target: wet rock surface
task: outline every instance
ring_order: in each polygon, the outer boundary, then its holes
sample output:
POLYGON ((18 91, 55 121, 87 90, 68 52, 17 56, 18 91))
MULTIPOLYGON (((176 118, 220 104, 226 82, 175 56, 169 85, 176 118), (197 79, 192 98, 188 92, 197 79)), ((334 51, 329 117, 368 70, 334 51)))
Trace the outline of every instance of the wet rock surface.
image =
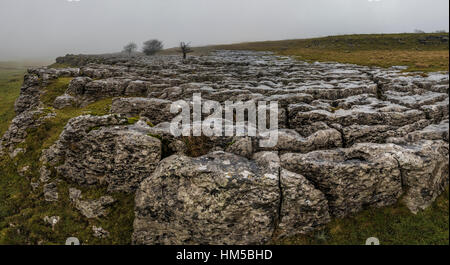
MULTIPOLYGON (((240 51, 217 51, 208 55, 181 60, 176 56, 132 57, 96 56, 69 56, 58 58, 59 63, 72 63, 79 68, 55 69, 42 68, 30 70, 25 77, 20 96, 15 105, 17 115, 0 141, 0 152, 15 157, 27 150, 21 144, 26 140, 28 130, 57 115, 53 108, 44 108, 40 98, 48 83, 60 77, 73 77, 65 93, 56 98, 52 105, 56 109, 84 107, 101 99, 112 98, 110 115, 101 116, 83 115, 70 120, 55 143, 41 154, 40 183, 44 185, 46 200, 58 202, 58 194, 51 173, 77 184, 91 187, 106 186, 109 192, 136 193, 133 244, 263 244, 274 238, 287 237, 310 232, 329 222, 331 217, 343 217, 370 207, 381 207, 394 204, 401 198, 408 208, 415 213, 429 206, 448 184, 449 73, 404 74, 399 66, 387 69, 335 63, 308 63, 268 53, 240 51), (170 113, 172 102, 186 100, 192 110, 193 93, 200 93, 203 99, 217 101, 223 107, 227 101, 245 101, 253 104, 262 101, 278 102, 278 141, 273 147, 261 147, 262 137, 209 137, 203 136, 197 141, 171 135, 169 122, 178 114, 170 113)), ((84 200, 78 190, 70 189, 70 200, 89 218, 101 218, 108 202, 84 200)), ((107 236, 107 232, 98 227, 92 230, 97 237, 107 236)), ((246 123, 241 131, 249 131, 252 127, 246 123)))

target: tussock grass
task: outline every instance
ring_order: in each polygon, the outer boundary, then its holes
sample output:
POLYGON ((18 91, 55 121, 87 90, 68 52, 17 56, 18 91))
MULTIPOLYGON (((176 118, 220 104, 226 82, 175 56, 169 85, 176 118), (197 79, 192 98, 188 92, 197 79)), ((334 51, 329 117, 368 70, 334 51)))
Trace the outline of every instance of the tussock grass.
POLYGON ((68 77, 61 77, 59 78, 51 81, 47 86, 45 90, 45 92, 41 97, 41 101, 45 104, 51 106, 57 97, 63 95, 67 89, 69 85, 70 81, 74 78, 68 77))

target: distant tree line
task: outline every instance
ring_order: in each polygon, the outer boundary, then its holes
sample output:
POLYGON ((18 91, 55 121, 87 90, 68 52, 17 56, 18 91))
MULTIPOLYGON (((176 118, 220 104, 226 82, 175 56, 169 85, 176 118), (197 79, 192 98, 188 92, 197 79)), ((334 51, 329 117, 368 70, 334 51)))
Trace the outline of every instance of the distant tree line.
MULTIPOLYGON (((164 47, 163 42, 157 39, 150 39, 152 40, 145 41, 143 44, 142 49, 142 53, 143 53, 147 56, 152 56, 163 50, 164 47)), ((123 51, 121 52, 128 54, 128 56, 132 56, 137 51, 138 47, 137 43, 131 42, 129 43, 123 47, 123 51)), ((190 43, 180 42, 179 50, 178 51, 183 54, 183 59, 187 59, 187 54, 193 52, 193 50, 190 45, 190 43)))

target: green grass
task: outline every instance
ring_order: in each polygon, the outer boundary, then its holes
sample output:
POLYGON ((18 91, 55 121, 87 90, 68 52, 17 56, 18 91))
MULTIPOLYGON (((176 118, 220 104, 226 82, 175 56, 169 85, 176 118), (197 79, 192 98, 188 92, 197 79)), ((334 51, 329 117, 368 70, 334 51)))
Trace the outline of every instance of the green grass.
POLYGON ((7 129, 10 121, 14 118, 15 114, 14 109, 14 103, 20 93, 20 88, 23 81, 23 76, 26 70, 25 66, 18 66, 4 63, 0 63, 0 135, 2 135, 7 129))
MULTIPOLYGON (((352 35, 332 36, 320 38, 258 42, 252 42, 227 45, 219 45, 194 48, 197 54, 203 54, 216 49, 270 51, 280 55, 288 55, 304 61, 331 61, 371 66, 389 67, 399 65, 408 66, 407 71, 422 71, 426 72, 435 71, 448 71, 449 67, 449 46, 448 39, 446 43, 436 40, 430 40, 423 43, 423 39, 439 36, 444 36, 448 37, 448 33, 425 33, 423 34, 386 34, 352 35)), ((165 51, 165 53, 172 53, 176 51, 173 49, 165 51)))

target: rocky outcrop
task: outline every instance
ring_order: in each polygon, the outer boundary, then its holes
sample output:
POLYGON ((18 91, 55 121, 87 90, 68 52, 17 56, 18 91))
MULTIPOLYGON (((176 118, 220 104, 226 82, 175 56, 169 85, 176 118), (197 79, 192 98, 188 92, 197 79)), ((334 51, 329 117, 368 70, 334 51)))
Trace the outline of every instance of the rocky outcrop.
POLYGON ((120 191, 131 192, 135 190, 141 181, 151 174, 161 158, 161 144, 160 140, 136 129, 128 124, 127 118, 116 115, 98 116, 92 116, 88 115, 75 118, 69 121, 56 144, 43 153, 42 161, 51 165, 62 164, 55 168, 59 175, 81 185, 106 185, 109 191, 120 191))
POLYGON ((404 199, 408 208, 413 212, 426 208, 448 184, 448 144, 442 141, 425 141, 413 145, 401 146, 390 144, 357 144, 350 148, 325 151, 317 151, 306 154, 286 154, 281 157, 281 163, 283 167, 303 175, 315 184, 317 188, 325 193, 329 202, 330 210, 334 216, 340 217, 359 211, 368 205, 378 207, 394 204, 403 193, 407 194, 404 199))
MULTIPOLYGON (((86 56, 67 55, 57 61, 80 67, 60 69, 41 68, 29 70, 15 106, 17 115, 0 141, 0 155, 7 154, 14 160, 27 151, 25 141, 29 133, 57 115, 87 106, 101 99, 113 100, 107 116, 83 115, 70 119, 54 144, 42 152, 38 169, 24 166, 16 172, 26 177, 33 175, 30 181, 34 191, 43 191, 43 199, 54 205, 65 199, 61 182, 91 188, 106 187, 107 195, 94 200, 83 198, 80 190, 69 188, 70 203, 87 219, 101 219, 107 216, 115 191, 135 195, 134 244, 262 244, 276 238, 283 238, 311 232, 329 222, 331 217, 343 217, 370 207, 381 207, 394 204, 401 198, 408 208, 415 213, 429 206, 448 184, 448 126, 449 82, 448 73, 408 74, 401 72, 401 67, 386 69, 334 63, 308 63, 270 54, 242 51, 216 51, 206 56, 194 57, 181 61, 177 56, 127 57, 118 55, 86 56), (275 101, 278 105, 278 135, 276 145, 269 147, 262 146, 268 135, 248 136, 244 134, 257 125, 246 121, 238 130, 245 136, 177 137, 170 132, 170 123, 177 114, 169 113, 172 103, 184 99, 192 112, 194 93, 200 93, 203 99, 217 101, 224 111, 228 101, 246 101, 250 104, 275 101), (66 91, 58 91, 53 102, 41 101, 53 81, 60 77, 72 77, 66 91)), ((112 232, 92 225, 93 236, 106 239, 112 232)), ((238 118, 233 114, 230 120, 238 118)))
POLYGON ((50 202, 54 201, 58 201, 59 196, 57 186, 56 184, 52 182, 52 183, 45 184, 43 188, 45 200, 50 202))
POLYGON ((44 92, 45 88, 51 81, 61 77, 73 77, 79 75, 79 68, 54 69, 44 67, 43 68, 29 69, 25 75, 19 98, 15 101, 15 108, 16 116, 11 122, 9 128, 1 138, 0 141, 0 155, 6 152, 8 154, 12 157, 26 150, 20 149, 16 149, 17 145, 24 142, 29 130, 40 126, 45 120, 53 117, 55 115, 50 109, 42 107, 41 96, 44 92))
POLYGON ((59 96, 57 97, 53 103, 53 107, 56 109, 62 109, 68 107, 73 107, 77 105, 76 98, 67 94, 63 94, 65 95, 59 96))

